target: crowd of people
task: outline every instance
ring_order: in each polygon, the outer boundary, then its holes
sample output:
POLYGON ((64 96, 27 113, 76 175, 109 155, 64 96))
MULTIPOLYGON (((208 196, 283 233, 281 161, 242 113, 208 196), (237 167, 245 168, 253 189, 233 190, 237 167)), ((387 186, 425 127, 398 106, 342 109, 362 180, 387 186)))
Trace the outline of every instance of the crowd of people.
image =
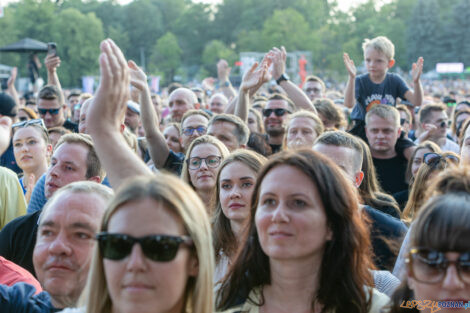
POLYGON ((217 65, 218 79, 206 78, 198 87, 172 83, 160 94, 151 92, 145 72, 125 56, 110 38, 101 43, 99 87, 92 95, 62 88, 57 70, 62 60, 55 53, 46 55, 47 83, 30 98, 15 91, 15 70, 0 98, 0 312, 129 313, 192 313, 418 312, 461 312, 470 305, 470 91, 466 82, 422 83, 423 57, 411 66, 410 85, 399 74, 387 72, 394 66, 394 44, 384 36, 363 42, 364 60, 367 73, 360 75, 346 52, 342 58, 348 75, 344 90, 328 90, 322 78, 311 75, 299 86, 286 75, 286 49, 274 47, 245 73, 237 89, 231 84, 229 64, 222 59, 217 65))

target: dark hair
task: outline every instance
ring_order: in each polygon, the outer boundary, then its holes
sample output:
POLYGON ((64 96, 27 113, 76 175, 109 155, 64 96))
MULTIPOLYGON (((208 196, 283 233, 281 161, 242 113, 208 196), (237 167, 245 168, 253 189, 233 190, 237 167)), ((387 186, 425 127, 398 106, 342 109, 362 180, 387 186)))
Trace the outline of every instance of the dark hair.
MULTIPOLYGON (((410 248, 418 247, 427 248, 443 252, 447 251, 466 252, 470 249, 470 222, 470 195, 466 192, 458 192, 438 196, 433 198, 426 203, 420 211, 412 229, 410 248)), ((413 291, 409 288, 407 279, 405 279, 392 297, 392 307, 389 313, 396 313, 401 312, 405 313, 418 312, 416 308, 412 310, 400 307, 402 302, 413 300, 414 296, 413 291)))
POLYGON ((320 83, 320 84, 322 88, 322 92, 325 92, 326 88, 325 84, 322 79, 317 76, 313 75, 310 75, 306 77, 305 82, 316 82, 320 83))
POLYGON ((230 123, 235 126, 233 133, 237 139, 239 145, 246 145, 248 141, 250 132, 248 127, 242 119, 235 115, 231 114, 221 113, 222 114, 217 114, 212 117, 209 121, 208 128, 212 125, 218 122, 225 122, 230 123))
POLYGON ((322 115, 327 121, 333 121, 335 129, 341 129, 347 125, 344 114, 341 110, 331 99, 325 98, 317 99, 313 103, 318 113, 322 115))
POLYGON ((56 100, 57 99, 60 105, 64 105, 64 100, 63 95, 60 89, 54 85, 46 85, 40 90, 38 95, 38 99, 52 100, 56 100))
POLYGON ((269 97, 266 104, 266 106, 268 102, 272 100, 283 100, 287 102, 288 109, 293 113, 297 110, 296 106, 293 101, 286 96, 286 95, 279 93, 275 93, 270 96, 269 97))
MULTIPOLYGON (((260 188, 266 175, 275 168, 281 166, 288 166, 301 170, 313 183, 316 187, 324 208, 328 226, 333 234, 333 239, 326 244, 319 273, 319 286, 317 294, 313 297, 312 308, 317 301, 321 303, 324 311, 347 312, 367 312, 370 306, 371 290, 363 287, 372 285, 372 278, 369 269, 373 267, 370 252, 370 241, 367 228, 361 217, 356 196, 353 187, 333 162, 320 154, 310 150, 300 150, 296 152, 285 151, 275 155, 263 168, 260 173, 253 194, 251 208, 251 222, 248 232, 248 237, 231 271, 223 282, 217 298, 217 309, 225 309, 235 304, 242 297, 246 299, 251 289, 271 283, 269 258, 263 251, 260 244, 254 219, 258 204, 260 188)), ((261 301, 260 306, 264 303, 263 295, 261 301)))
POLYGON ((268 140, 266 134, 256 133, 250 133, 249 139, 247 144, 247 148, 260 154, 266 157, 272 155, 272 149, 270 145, 268 144, 268 140))
POLYGON ((419 112, 419 122, 421 123, 425 123, 430 116, 432 112, 439 112, 446 111, 446 106, 442 105, 444 104, 440 104, 434 103, 436 104, 429 104, 422 106, 419 112))

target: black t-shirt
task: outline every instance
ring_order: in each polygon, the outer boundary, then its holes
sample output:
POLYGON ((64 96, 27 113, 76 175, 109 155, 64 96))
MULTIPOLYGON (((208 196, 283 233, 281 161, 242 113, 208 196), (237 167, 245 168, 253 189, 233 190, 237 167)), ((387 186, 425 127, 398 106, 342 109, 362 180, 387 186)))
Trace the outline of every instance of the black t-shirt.
POLYGON ((277 145, 279 144, 269 144, 272 150, 272 154, 274 154, 281 151, 282 150, 282 146, 281 144, 277 145))
POLYGON ((408 184, 406 183, 405 176, 408 160, 402 155, 398 154, 394 157, 389 159, 381 159, 373 158, 373 162, 377 173, 377 177, 382 188, 386 192, 392 195, 396 193, 404 190, 408 188, 408 184))
POLYGON ((366 205, 363 208, 364 212, 371 222, 370 229, 370 234, 372 246, 374 254, 374 263, 379 269, 392 271, 395 262, 397 253, 399 250, 402 241, 407 231, 405 224, 398 219, 366 205))
POLYGON ((36 276, 32 260, 33 252, 35 246, 38 227, 38 222, 41 211, 36 211, 36 212, 19 217, 13 220, 3 227, 3 228, 0 232, 0 255, 24 268, 36 276))
POLYGON ((77 133, 79 132, 78 127, 78 125, 68 120, 66 120, 63 125, 63 127, 75 133, 77 133))

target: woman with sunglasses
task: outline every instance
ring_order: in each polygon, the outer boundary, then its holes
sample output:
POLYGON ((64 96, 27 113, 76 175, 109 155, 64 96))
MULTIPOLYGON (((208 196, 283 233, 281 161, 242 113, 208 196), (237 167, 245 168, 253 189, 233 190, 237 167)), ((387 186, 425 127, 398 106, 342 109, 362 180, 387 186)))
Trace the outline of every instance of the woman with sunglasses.
POLYGON ((401 286, 396 291, 392 298, 393 304, 390 312, 404 312, 410 313, 422 311, 427 312, 464 312, 466 303, 470 300, 470 243, 468 239, 470 235, 470 197, 468 193, 461 192, 437 196, 433 198, 423 207, 412 228, 411 238, 406 261, 406 277, 401 286), (454 305, 458 308, 448 308, 454 305))
POLYGON ((304 148, 311 149, 313 146, 316 139, 323 133, 324 129, 323 124, 319 117, 315 114, 308 111, 302 110, 296 112, 290 116, 287 125, 284 141, 284 145, 289 149, 300 149, 304 148))
POLYGON ((52 147, 50 143, 48 134, 43 122, 42 119, 33 119, 14 124, 12 125, 13 135, 13 149, 16 162, 23 171, 23 175, 19 180, 25 194, 26 201, 29 202, 33 190, 37 180, 47 171, 49 165, 49 161, 52 151, 52 147))
POLYGON ((402 219, 407 223, 411 223, 416 217, 418 212, 425 201, 425 194, 436 175, 451 166, 458 166, 460 160, 459 156, 452 152, 448 152, 441 154, 431 152, 429 153, 425 153, 423 157, 423 163, 419 169, 412 185, 408 201, 402 215, 402 219))
POLYGON ((217 177, 217 183, 216 196, 217 206, 214 214, 213 225, 214 242, 216 261, 216 269, 214 279, 215 284, 224 277, 228 270, 228 266, 233 263, 236 254, 241 243, 250 220, 250 209, 251 199, 258 172, 267 159, 257 153, 247 150, 238 150, 228 156, 221 165, 217 177))
MULTIPOLYGON (((130 312, 149 313, 213 313, 213 292, 212 288, 213 258, 211 231, 208 216, 202 203, 195 193, 179 179, 171 175, 160 174, 154 177, 141 177, 133 180, 120 189, 110 203, 104 216, 87 282, 81 301, 87 313, 126 313, 130 312)), ((62 312, 77 312, 73 308, 62 312)))
POLYGON ((388 302, 388 297, 371 288, 373 281, 369 269, 373 267, 370 252, 370 242, 367 228, 361 217, 355 191, 336 165, 324 156, 309 150, 302 150, 296 153, 290 152, 282 152, 270 159, 260 172, 253 194, 251 210, 251 221, 246 242, 230 272, 225 279, 217 296, 217 307, 232 312, 256 313, 261 312, 379 312, 380 308, 388 302))
POLYGON ((222 161, 229 155, 229 151, 224 144, 213 136, 205 135, 193 140, 186 153, 185 161, 183 165, 181 177, 183 181, 189 184, 196 192, 202 200, 206 207, 208 213, 211 215, 214 210, 216 203, 216 180, 219 167, 222 161))

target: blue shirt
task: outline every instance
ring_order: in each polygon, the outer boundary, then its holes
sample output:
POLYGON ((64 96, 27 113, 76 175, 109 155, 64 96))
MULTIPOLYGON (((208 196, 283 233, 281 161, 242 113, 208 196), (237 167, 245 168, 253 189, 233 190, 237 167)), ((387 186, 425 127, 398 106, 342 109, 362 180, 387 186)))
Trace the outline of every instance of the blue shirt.
POLYGON ((36 290, 34 286, 24 283, 18 283, 10 287, 4 285, 0 285, 0 312, 7 312, 30 313, 48 313, 57 312, 61 310, 54 308, 51 302, 50 295, 44 291, 36 295, 35 294, 36 290))
POLYGON ((45 186, 46 174, 43 174, 37 182, 33 190, 27 209, 27 213, 33 213, 36 211, 42 210, 43 207, 47 201, 47 199, 44 192, 45 186))
POLYGON ((380 84, 376 84, 371 81, 368 73, 356 77, 355 84, 355 91, 356 103, 351 114, 351 119, 356 120, 365 120, 366 113, 376 104, 386 104, 394 106, 396 105, 396 98, 405 99, 404 94, 410 89, 404 81, 398 74, 392 73, 387 73, 385 79, 380 84))

